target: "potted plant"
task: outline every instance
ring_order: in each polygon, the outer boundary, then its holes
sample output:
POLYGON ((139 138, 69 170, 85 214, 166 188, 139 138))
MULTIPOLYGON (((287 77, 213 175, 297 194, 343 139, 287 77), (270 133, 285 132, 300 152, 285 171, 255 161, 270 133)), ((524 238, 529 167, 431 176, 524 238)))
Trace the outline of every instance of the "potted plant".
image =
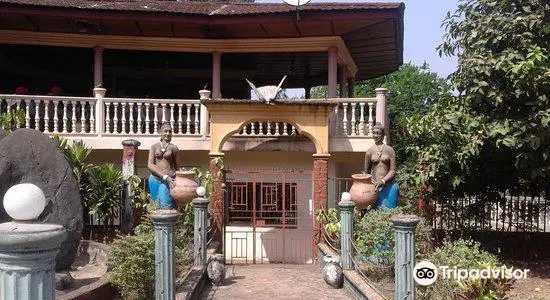
POLYGON ((208 84, 205 84, 203 88, 204 89, 199 90, 200 100, 206 100, 210 99, 211 91, 206 89, 208 84))

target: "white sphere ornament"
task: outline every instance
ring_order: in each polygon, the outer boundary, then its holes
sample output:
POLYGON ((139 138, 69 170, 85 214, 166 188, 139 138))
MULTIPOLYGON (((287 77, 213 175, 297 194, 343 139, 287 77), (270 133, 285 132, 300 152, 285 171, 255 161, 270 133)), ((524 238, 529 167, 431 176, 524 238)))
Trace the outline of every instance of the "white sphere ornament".
POLYGON ((351 194, 347 192, 343 192, 341 196, 341 200, 344 201, 351 201, 351 194))
POLYGON ((3 203, 6 213, 15 220, 21 221, 34 220, 42 213, 46 205, 45 195, 39 187, 30 183, 24 183, 22 184, 18 184, 13 186, 8 189, 4 196, 3 203))
POLYGON ((199 197, 204 197, 206 193, 206 189, 202 186, 200 186, 196 188, 196 192, 199 197))

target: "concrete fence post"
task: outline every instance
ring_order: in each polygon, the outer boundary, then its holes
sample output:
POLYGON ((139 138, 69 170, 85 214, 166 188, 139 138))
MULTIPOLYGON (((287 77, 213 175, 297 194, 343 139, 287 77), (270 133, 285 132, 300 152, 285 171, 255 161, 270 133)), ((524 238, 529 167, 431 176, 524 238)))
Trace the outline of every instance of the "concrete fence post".
POLYGON ((354 265, 352 259, 353 251, 353 247, 352 243, 354 234, 353 231, 353 225, 354 209, 356 204, 351 200, 351 195, 345 191, 341 196, 341 200, 338 204, 340 209, 341 235, 341 261, 342 269, 347 270, 353 269, 354 265))
POLYGON ((125 233, 130 232, 133 226, 134 222, 134 217, 133 210, 130 199, 134 198, 134 191, 128 183, 128 178, 136 174, 136 169, 135 162, 140 142, 132 139, 122 141, 123 148, 122 171, 122 175, 124 180, 125 186, 124 197, 122 205, 121 222, 121 231, 125 233))
POLYGON ((415 263, 415 244, 414 240, 415 234, 415 229, 420 219, 414 215, 396 215, 390 219, 393 224, 395 231, 395 280, 396 286, 395 299, 400 300, 404 299, 411 300, 415 299, 414 283, 413 274, 413 270, 415 263))
POLYGON ((55 258, 62 242, 66 239, 67 234, 62 225, 38 223, 31 223, 43 212, 46 202, 43 192, 36 185, 26 183, 13 186, 6 193, 4 197, 4 206, 8 214, 15 221, 0 224, 0 300, 19 300, 34 299, 51 300, 55 299, 55 258))
POLYGON ((175 300, 175 271, 174 238, 174 227, 179 217, 178 213, 172 213, 169 211, 157 210, 156 212, 151 214, 150 216, 153 221, 155 230, 155 300, 175 300))
POLYGON ((194 266, 202 266, 206 265, 207 261, 207 247, 208 219, 208 205, 210 200, 206 198, 198 197, 193 200, 194 208, 194 266))

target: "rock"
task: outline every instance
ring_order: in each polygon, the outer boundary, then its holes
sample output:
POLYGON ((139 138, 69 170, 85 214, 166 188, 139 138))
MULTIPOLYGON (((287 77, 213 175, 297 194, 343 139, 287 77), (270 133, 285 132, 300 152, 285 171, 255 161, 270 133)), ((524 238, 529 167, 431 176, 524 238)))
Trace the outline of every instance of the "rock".
POLYGON ((541 289, 537 287, 538 288, 535 288, 536 293, 537 292, 541 292, 541 289))
POLYGON ((224 259, 223 254, 215 254, 210 261, 207 266, 207 273, 209 278, 213 284, 218 286, 221 285, 225 277, 226 269, 224 263, 223 264, 224 259))
POLYGON ((71 287, 73 283, 74 279, 68 271, 63 272, 55 273, 55 289, 58 290, 64 290, 71 287))
MULTIPOLYGON (((8 188, 18 183, 32 183, 41 188, 45 195, 47 204, 45 210, 38 218, 38 222, 58 224, 64 226, 68 234, 67 238, 62 244, 56 259, 56 270, 68 270, 74 261, 81 236, 83 225, 83 211, 79 193, 79 188, 68 162, 53 140, 44 134, 33 129, 18 129, 0 140, 0 198, 3 202, 3 197, 8 188)), ((4 210, 3 205, 0 205, 0 222, 12 221, 4 210)))
POLYGON ((7 132, 2 129, 0 129, 0 140, 8 135, 8 132, 7 132))

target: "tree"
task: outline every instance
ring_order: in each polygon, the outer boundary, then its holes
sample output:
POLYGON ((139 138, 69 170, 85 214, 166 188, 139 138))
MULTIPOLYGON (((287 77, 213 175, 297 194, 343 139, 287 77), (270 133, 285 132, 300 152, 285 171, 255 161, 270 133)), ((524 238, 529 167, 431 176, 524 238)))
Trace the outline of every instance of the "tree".
POLYGON ((425 62, 422 66, 418 66, 408 63, 401 66, 400 69, 394 72, 374 79, 358 82, 355 87, 356 97, 374 97, 376 88, 384 87, 388 89, 390 93, 390 99, 388 106, 390 121, 390 141, 395 147, 398 168, 409 163, 411 156, 407 151, 407 147, 412 141, 407 129, 406 118, 416 114, 423 114, 427 112, 427 104, 429 104, 441 94, 446 94, 450 93, 450 84, 436 73, 430 71, 428 66, 425 62))
POLYGON ((455 194, 474 193, 483 196, 488 200, 497 200, 502 191, 527 191, 538 193, 545 190, 548 197, 550 189, 550 107, 549 103, 550 91, 550 3, 544 0, 461 0, 455 14, 448 13, 443 23, 447 31, 444 41, 438 48, 441 55, 458 55, 458 68, 450 77, 458 96, 441 96, 424 116, 414 116, 406 122, 416 142, 409 147, 416 157, 416 163, 408 171, 407 184, 416 187, 417 192, 426 193, 426 187, 439 196, 455 194))

